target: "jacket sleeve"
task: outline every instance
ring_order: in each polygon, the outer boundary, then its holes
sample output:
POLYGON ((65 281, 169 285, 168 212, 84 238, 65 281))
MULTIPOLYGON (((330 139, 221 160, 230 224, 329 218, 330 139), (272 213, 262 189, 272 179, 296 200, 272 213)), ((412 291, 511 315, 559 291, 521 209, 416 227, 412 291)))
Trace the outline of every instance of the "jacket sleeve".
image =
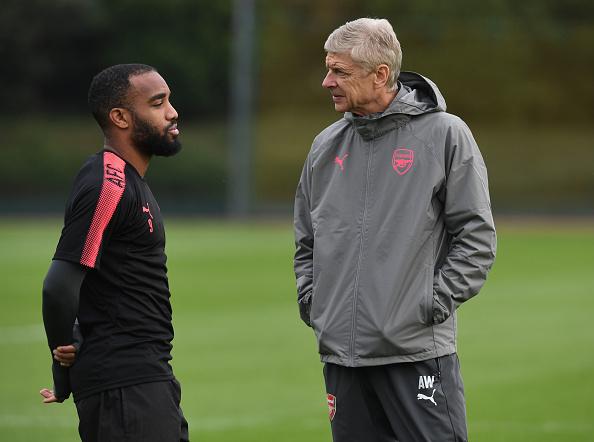
POLYGON ((311 185, 311 161, 309 156, 305 163, 299 183, 297 187, 294 208, 294 225, 295 243, 296 249, 294 259, 294 269, 296 277, 297 287, 298 302, 304 302, 309 304, 313 283, 313 260, 314 238, 311 216, 310 191, 311 185))
POLYGON ((448 252, 442 265, 436 270, 433 287, 434 291, 433 321, 436 325, 446 320, 461 304, 477 294, 484 283, 488 272, 494 262, 496 247, 496 236, 489 197, 487 171, 480 151, 468 127, 459 119, 460 124, 450 128, 446 138, 445 160, 446 178, 444 204, 445 225, 450 239, 448 252))

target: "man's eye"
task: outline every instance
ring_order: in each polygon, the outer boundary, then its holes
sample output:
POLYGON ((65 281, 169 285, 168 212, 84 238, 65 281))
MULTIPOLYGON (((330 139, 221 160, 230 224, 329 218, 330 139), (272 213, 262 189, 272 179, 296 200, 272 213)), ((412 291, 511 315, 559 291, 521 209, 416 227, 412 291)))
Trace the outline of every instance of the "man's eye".
POLYGON ((162 105, 163 103, 162 101, 158 101, 153 103, 153 107, 158 107, 162 105))

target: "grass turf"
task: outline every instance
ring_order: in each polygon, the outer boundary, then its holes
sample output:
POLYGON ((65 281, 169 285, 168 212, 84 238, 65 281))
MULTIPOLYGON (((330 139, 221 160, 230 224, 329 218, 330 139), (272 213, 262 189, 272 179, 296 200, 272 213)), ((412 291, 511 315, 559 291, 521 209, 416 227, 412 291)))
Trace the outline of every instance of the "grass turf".
MULTIPOLYGON (((169 264, 176 335, 174 343, 174 370, 184 389, 182 403, 194 440, 222 441, 329 441, 330 436, 321 369, 312 332, 300 324, 297 312, 292 267, 292 235, 289 223, 262 223, 240 224, 186 220, 167 222, 169 264)), ((498 260, 481 295, 459 309, 459 351, 467 395, 469 435, 475 441, 594 441, 594 350, 594 326, 591 318, 594 311, 594 227, 567 225, 521 225, 500 223, 498 260)), ((0 403, 0 440, 23 441, 77 441, 76 416, 72 402, 43 406, 37 390, 49 384, 49 358, 40 317, 40 287, 59 234, 60 219, 0 220, 0 267, 2 271, 2 307, 0 311, 1 352, 0 383, 3 399, 0 403)))

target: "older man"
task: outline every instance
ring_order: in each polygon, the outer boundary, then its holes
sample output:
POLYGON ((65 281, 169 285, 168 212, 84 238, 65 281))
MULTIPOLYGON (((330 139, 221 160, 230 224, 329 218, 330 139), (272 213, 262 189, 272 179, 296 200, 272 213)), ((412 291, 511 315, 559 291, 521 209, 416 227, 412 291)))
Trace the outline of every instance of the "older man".
POLYGON ((461 119, 445 112, 445 101, 434 83, 417 73, 400 72, 402 53, 396 36, 388 20, 364 18, 349 22, 332 32, 325 43, 327 74, 321 85, 330 91, 335 109, 345 116, 321 132, 315 139, 304 166, 295 199, 295 269, 301 318, 315 330, 324 371, 334 441, 463 441, 467 439, 464 392, 456 349, 456 309, 479 291, 494 260, 496 243, 485 164, 469 129, 461 119))

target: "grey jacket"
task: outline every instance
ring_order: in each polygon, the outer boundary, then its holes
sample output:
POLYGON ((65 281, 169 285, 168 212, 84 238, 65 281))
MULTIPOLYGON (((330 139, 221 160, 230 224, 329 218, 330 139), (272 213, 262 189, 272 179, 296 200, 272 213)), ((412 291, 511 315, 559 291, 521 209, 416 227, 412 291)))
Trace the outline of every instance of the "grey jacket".
POLYGON ((383 113, 360 117, 349 113, 317 135, 305 163, 296 194, 294 218, 296 249, 294 265, 302 317, 315 331, 322 361, 351 367, 424 360, 456 352, 456 308, 479 292, 495 259, 496 237, 489 197, 486 166, 470 131, 461 119, 445 112, 445 101, 434 83, 419 74, 403 71, 399 78, 399 93, 383 113))

